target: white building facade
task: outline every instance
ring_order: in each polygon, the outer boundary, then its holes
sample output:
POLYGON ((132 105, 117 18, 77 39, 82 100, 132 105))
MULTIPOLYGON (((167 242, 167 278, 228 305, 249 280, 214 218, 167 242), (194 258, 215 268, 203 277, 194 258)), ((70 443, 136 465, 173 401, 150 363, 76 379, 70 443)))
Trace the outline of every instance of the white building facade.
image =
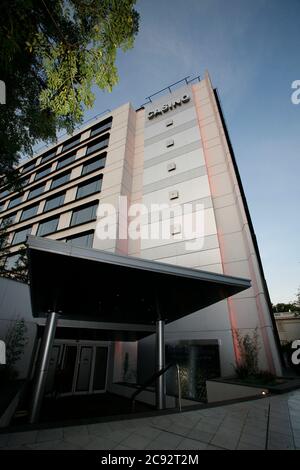
MULTIPOLYGON (((259 338, 259 368, 281 375, 281 367, 277 335, 254 233, 236 164, 216 92, 207 73, 202 80, 185 84, 156 98, 135 111, 129 102, 81 129, 70 139, 62 139, 59 143, 20 166, 23 180, 23 192, 11 194, 2 188, 0 203, 0 219, 10 221, 8 240, 12 256, 7 261, 8 270, 16 260, 15 256, 28 234, 41 236, 116 253, 250 279, 252 288, 166 326, 166 343, 173 344, 205 346, 214 345, 218 346, 221 376, 229 376, 240 357, 236 331, 243 335, 257 330, 259 338), (185 231, 185 219, 177 216, 186 206, 198 224, 192 234, 185 231), (168 222, 169 236, 151 236, 162 222, 168 222), (141 215, 137 224, 137 203, 150 211, 141 215), (106 218, 106 207, 113 207, 117 217, 106 218), (105 220, 108 237, 99 236, 105 220), (152 206, 165 204, 162 210, 152 206), (138 231, 149 236, 136 236, 138 231)), ((153 350, 153 336, 137 342, 114 343, 114 382, 121 381, 124 375, 123 366, 125 358, 135 378, 140 366, 153 350)), ((140 374, 143 379, 150 368, 140 374)))

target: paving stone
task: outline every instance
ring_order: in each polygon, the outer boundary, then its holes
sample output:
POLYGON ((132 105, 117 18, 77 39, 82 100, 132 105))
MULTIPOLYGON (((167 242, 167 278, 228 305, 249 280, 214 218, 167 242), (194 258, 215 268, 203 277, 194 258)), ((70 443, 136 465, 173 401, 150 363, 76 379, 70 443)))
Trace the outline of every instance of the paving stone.
POLYGON ((6 443, 6 447, 10 448, 15 447, 15 448, 24 444, 32 444, 36 442, 36 438, 38 433, 38 431, 26 431, 24 432, 20 432, 9 434, 8 442, 6 443))
POLYGON ((218 431, 210 443, 217 446, 222 447, 226 449, 231 449, 231 450, 235 449, 239 441, 240 435, 240 433, 234 433, 233 431, 229 431, 225 429, 218 431))
POLYGON ((37 444, 39 442, 50 441, 63 440, 63 429, 61 428, 48 428, 50 429, 45 429, 39 430, 37 434, 36 440, 37 444))
POLYGON ((166 432, 161 432, 161 434, 147 445, 146 449, 170 450, 175 450, 180 443, 184 439, 180 436, 177 436, 177 435, 166 432))
POLYGON ((144 449, 153 439, 153 437, 145 437, 140 435, 136 433, 133 433, 121 442, 122 445, 127 446, 133 449, 137 450, 144 449))
POLYGON ((215 434, 204 431, 198 428, 196 429, 194 429, 189 432, 188 437, 205 443, 209 443, 213 438, 215 434))
POLYGON ((180 443, 177 448, 176 450, 202 450, 206 449, 207 445, 206 443, 193 440, 192 439, 184 438, 180 443))
POLYGON ((107 439, 98 437, 94 437, 85 447, 84 445, 84 449, 89 450, 113 450, 118 444, 114 441, 107 439))

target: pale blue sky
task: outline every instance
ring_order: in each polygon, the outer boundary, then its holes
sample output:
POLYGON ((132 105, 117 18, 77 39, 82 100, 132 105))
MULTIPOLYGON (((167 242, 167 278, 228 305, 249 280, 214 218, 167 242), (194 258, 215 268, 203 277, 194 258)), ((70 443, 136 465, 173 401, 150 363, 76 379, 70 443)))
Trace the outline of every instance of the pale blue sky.
POLYGON ((213 83, 218 89, 232 142, 235 152, 256 233, 272 301, 276 302, 294 300, 300 281, 299 225, 300 175, 299 151, 300 147, 300 105, 293 105, 291 101, 291 83, 300 77, 300 60, 299 56, 300 36, 300 0, 140 0, 136 6, 141 15, 140 29, 133 51, 118 54, 119 84, 111 94, 98 91, 94 109, 86 114, 86 119, 108 108, 112 109, 128 101, 137 107, 145 101, 145 97, 187 75, 203 75, 207 68, 213 83))

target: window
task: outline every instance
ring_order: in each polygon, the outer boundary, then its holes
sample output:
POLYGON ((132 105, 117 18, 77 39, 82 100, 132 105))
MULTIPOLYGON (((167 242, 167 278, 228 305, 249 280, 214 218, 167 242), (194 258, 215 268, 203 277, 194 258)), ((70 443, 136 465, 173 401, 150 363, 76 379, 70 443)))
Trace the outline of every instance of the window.
POLYGON ((40 195, 44 192, 45 188, 45 183, 41 185, 39 185, 30 190, 28 196, 27 200, 29 200, 40 195))
POLYGON ((23 221, 35 216, 37 214, 38 210, 39 204, 38 204, 31 206, 23 210, 20 219, 20 221, 23 221))
POLYGON ((48 166, 38 171, 35 176, 35 180, 41 179, 42 178, 47 175, 51 172, 51 165, 48 166))
POLYGON ((20 181, 21 186, 24 187, 27 185, 28 185, 28 184, 30 180, 30 176, 24 178, 23 177, 20 181))
POLYGON ((54 209, 63 205, 65 196, 65 193, 61 193, 47 199, 44 208, 44 212, 46 212, 54 209))
POLYGON ((52 218, 40 223, 38 228, 37 235, 40 236, 44 236, 51 233, 56 231, 57 229, 58 224, 59 220, 59 215, 58 217, 52 218))
POLYGON ((84 182, 79 185, 77 190, 76 199, 79 199, 95 193, 101 191, 102 179, 102 175, 99 176, 101 177, 94 178, 84 182))
POLYGON ((22 202, 23 196, 23 194, 19 195, 18 195, 13 198, 9 201, 8 208, 10 208, 14 207, 22 202))
POLYGON ((0 198, 3 198, 9 195, 10 193, 11 192, 7 189, 5 189, 1 191, 0 194, 0 198))
POLYGON ((93 153, 98 150, 100 150, 104 148, 108 145, 109 139, 109 134, 105 134, 105 135, 98 139, 96 139, 88 145, 86 151, 86 155, 89 155, 93 153))
POLYGON ((53 189, 60 186, 65 183, 69 181, 71 172, 67 172, 67 173, 60 174, 60 175, 53 179, 51 185, 51 189, 53 189))
POLYGON ((90 137, 93 137, 99 134, 105 130, 107 130, 111 128, 112 122, 112 117, 109 118, 103 121, 92 127, 90 135, 90 137))
POLYGON ((98 201, 83 207, 81 207, 77 209, 73 210, 72 214, 71 223, 70 225, 73 226, 88 222, 96 219, 96 212, 98 205, 98 201))
POLYGON ((66 238, 66 242, 77 246, 91 248, 93 243, 94 231, 91 231, 83 233, 66 238))
POLYGON ((5 202, 1 202, 3 203, 0 203, 0 212, 2 212, 5 204, 5 202))
POLYGON ((29 162, 22 167, 22 172, 23 174, 32 170, 35 168, 36 161, 31 161, 29 162))
POLYGON ((17 266, 17 264, 20 258, 20 254, 18 253, 13 255, 7 256, 5 263, 5 269, 6 271, 10 271, 16 268, 17 266))
POLYGON ((0 227, 6 227, 13 224, 16 218, 17 213, 16 212, 12 214, 10 214, 2 218, 1 222, 0 227))
POLYGON ((74 161, 75 159, 76 153, 70 153, 66 155, 59 160, 57 166, 57 170, 62 168, 68 165, 74 161))
POLYGON ((80 143, 81 134, 73 138, 68 140, 67 142, 63 144, 63 148, 62 150, 63 152, 72 148, 78 144, 80 143))
POLYGON ((96 157, 83 164, 82 171, 82 176, 103 168, 105 167, 106 157, 106 153, 103 153, 96 157))
POLYGON ((22 243, 24 243, 26 240, 27 234, 28 236, 31 232, 32 227, 30 225, 29 227, 23 228, 22 229, 15 232, 12 243, 14 245, 22 243))
POLYGON ((53 149, 55 150, 52 150, 46 153, 41 159, 40 164, 43 164, 55 157, 57 149, 53 149))

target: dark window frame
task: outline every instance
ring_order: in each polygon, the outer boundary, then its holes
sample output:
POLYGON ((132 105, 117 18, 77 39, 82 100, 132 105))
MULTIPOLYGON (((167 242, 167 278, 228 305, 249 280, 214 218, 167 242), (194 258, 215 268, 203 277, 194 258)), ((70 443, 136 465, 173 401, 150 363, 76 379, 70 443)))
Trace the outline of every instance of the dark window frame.
POLYGON ((45 187, 46 187, 46 183, 45 182, 41 184, 36 186, 29 190, 28 196, 27 197, 27 201, 35 198, 36 197, 37 197, 44 193, 45 187), (34 191, 39 190, 37 189, 42 188, 42 191, 38 194, 36 194, 31 197, 30 198, 30 194, 34 191))
POLYGON ((75 200, 79 200, 86 197, 90 196, 97 193, 100 193, 102 188, 103 175, 101 174, 84 181, 79 184, 78 184, 76 192, 75 200), (80 189, 85 186, 87 186, 94 182, 99 182, 100 184, 100 189, 97 189, 87 194, 79 196, 78 194, 80 189))
POLYGON ((99 201, 93 201, 91 202, 73 209, 72 212, 70 223, 69 227, 76 227, 74 226, 85 224, 96 220, 98 218, 97 217, 96 213, 95 213, 91 219, 74 223, 73 224, 74 216, 74 215, 90 207, 95 207, 96 212, 97 210, 97 208, 99 204, 99 201))
POLYGON ((44 213, 51 212, 49 211, 54 210, 64 205, 65 195, 66 195, 66 191, 63 191, 63 192, 55 194, 52 196, 46 199, 45 202, 43 212, 44 213), (56 206, 49 209, 46 208, 48 202, 52 200, 57 198, 62 197, 63 195, 63 202, 60 204, 56 206))
POLYGON ((51 190, 58 188, 64 184, 68 183, 70 180, 72 170, 67 170, 69 171, 63 172, 59 174, 55 177, 54 176, 51 182, 50 189, 51 190), (65 181, 64 181, 58 185, 53 186, 53 185, 55 182, 55 181, 59 180, 65 176, 67 175, 70 177, 65 181))
POLYGON ((108 153, 104 152, 105 155, 103 157, 99 158, 98 157, 102 155, 102 154, 95 156, 91 158, 82 164, 81 176, 85 176, 96 171, 100 170, 105 168, 106 162, 107 154, 108 153), (85 168, 89 167, 92 163, 98 161, 100 162, 101 160, 104 161, 104 165, 99 167, 85 172, 85 168))
POLYGON ((76 146, 78 144, 80 144, 81 137, 82 133, 81 133, 69 139, 63 143, 62 152, 68 151, 69 150, 76 146))
POLYGON ((26 207, 23 209, 20 217, 19 222, 22 222, 27 220, 31 218, 36 216, 39 208, 39 204, 41 203, 37 203, 26 207), (35 213, 34 214, 29 216, 30 217, 23 218, 23 214, 33 208, 37 208, 35 213))
POLYGON ((38 181, 43 178, 49 175, 52 171, 52 164, 48 165, 42 168, 38 171, 36 173, 34 179, 34 181, 38 181), (48 169, 49 169, 49 170, 50 171, 45 174, 41 176, 38 176, 38 175, 48 169))
POLYGON ((105 148, 108 147, 109 143, 110 133, 106 133, 100 137, 96 138, 87 145, 86 148, 85 156, 88 156, 94 153, 94 152, 101 151, 105 148), (98 148, 94 148, 98 143, 102 143, 100 142, 107 142, 102 147, 98 148))
POLYGON ((27 235, 29 235, 30 232, 31 234, 32 229, 32 225, 28 225, 30 226, 22 227, 22 228, 15 231, 12 239, 11 246, 14 246, 20 244, 25 243, 27 235), (23 231, 29 230, 30 229, 29 233, 26 234, 25 240, 19 241, 16 244, 15 242, 15 238, 17 233, 19 233, 23 231))
MULTIPOLYGON (((71 240, 80 238, 85 236, 89 236, 92 235, 91 245, 85 245, 86 248, 92 248, 93 242, 94 240, 95 230, 87 230, 89 231, 79 233, 65 238, 64 240, 66 243, 70 243, 71 241, 71 240)), ((77 245, 80 246, 82 245, 77 245)))
POLYGON ((61 213, 56 216, 50 217, 41 221, 38 226, 37 232, 37 236, 39 236, 43 237, 55 232, 56 232, 59 222, 61 213), (45 233, 41 234, 40 232, 41 226, 45 225, 50 222, 57 219, 57 223, 55 229, 45 233))
POLYGON ((57 163, 56 170, 60 170, 60 169, 64 168, 74 162, 76 158, 76 151, 74 152, 70 152, 63 156, 59 159, 58 159, 57 163), (61 166, 59 165, 62 163, 70 157, 75 157, 72 160, 65 164, 61 166))

